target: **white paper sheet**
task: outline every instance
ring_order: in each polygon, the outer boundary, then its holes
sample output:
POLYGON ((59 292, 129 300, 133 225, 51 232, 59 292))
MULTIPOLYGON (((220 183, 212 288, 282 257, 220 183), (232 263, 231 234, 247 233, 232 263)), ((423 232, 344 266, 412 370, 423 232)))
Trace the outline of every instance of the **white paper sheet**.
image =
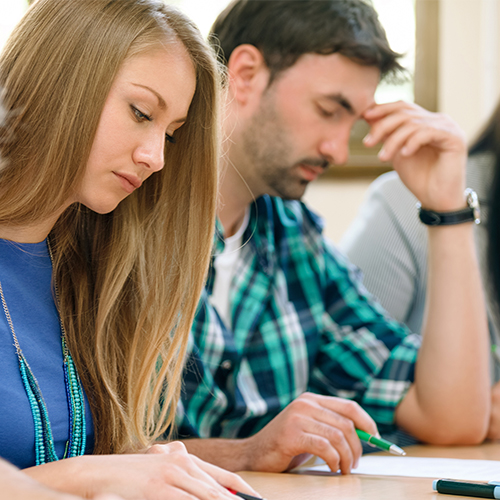
MULTIPOLYGON (((352 473, 382 476, 403 476, 410 477, 443 478, 484 481, 500 481, 500 461, 433 458, 409 457, 381 457, 368 455, 361 458, 357 469, 353 469, 352 473)), ((325 463, 317 459, 314 465, 307 465, 293 471, 300 474, 321 474, 332 473, 325 463)))

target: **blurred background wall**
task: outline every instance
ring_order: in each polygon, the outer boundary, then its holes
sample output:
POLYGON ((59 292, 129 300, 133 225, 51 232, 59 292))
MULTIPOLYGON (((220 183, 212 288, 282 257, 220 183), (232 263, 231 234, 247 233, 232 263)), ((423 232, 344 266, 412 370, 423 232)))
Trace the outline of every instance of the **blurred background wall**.
MULTIPOLYGON (((449 114, 458 122, 472 141, 495 106, 500 92, 500 0, 373 0, 393 49, 404 54, 403 63, 408 70, 408 80, 398 85, 383 83, 376 94, 377 102, 405 99, 413 100, 429 109, 449 114)), ((367 188, 374 178, 390 169, 390 165, 382 164, 377 160, 376 153, 362 147, 361 140, 367 130, 362 125, 354 131, 351 141, 351 158, 347 166, 332 166, 326 175, 308 188, 305 201, 326 218, 326 234, 337 243, 355 215, 367 188)), ((210 27, 217 14, 226 6, 229 0, 169 0, 194 19, 204 34, 208 33, 210 27)), ((27 0, 0 0, 0 49, 10 32, 27 7, 27 0)))

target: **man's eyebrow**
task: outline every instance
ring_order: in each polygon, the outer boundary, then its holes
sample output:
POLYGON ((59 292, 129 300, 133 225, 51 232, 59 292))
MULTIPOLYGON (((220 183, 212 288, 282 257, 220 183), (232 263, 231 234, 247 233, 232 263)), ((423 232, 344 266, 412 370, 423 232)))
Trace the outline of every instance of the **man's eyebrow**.
MULTIPOLYGON (((156 96, 158 100, 158 104, 160 108, 160 109, 164 110, 168 107, 167 106, 165 101, 160 94, 153 89, 147 86, 139 84, 133 83, 132 84, 132 85, 148 90, 156 96)), ((174 121, 173 123, 177 123, 182 124, 186 122, 187 118, 188 117, 184 117, 174 121)))
POLYGON ((339 93, 335 94, 331 94, 326 96, 326 98, 337 103, 343 107, 348 113, 352 115, 356 115, 356 113, 353 106, 349 100, 346 97, 339 93))

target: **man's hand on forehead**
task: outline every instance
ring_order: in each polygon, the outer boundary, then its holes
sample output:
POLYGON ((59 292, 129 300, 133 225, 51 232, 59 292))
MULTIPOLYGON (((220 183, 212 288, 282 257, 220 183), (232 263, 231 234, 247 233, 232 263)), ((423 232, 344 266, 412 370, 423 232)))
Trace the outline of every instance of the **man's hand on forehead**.
POLYGON ((464 202, 463 193, 465 186, 465 167, 467 151, 465 135, 455 122, 444 114, 429 112, 414 103, 398 102, 371 106, 362 116, 370 126, 370 131, 363 141, 367 147, 372 147, 380 143, 384 144, 379 153, 380 160, 391 162, 405 184, 426 208, 446 211, 461 208, 464 202))
POLYGON ((378 105, 374 104, 363 113, 363 117, 371 127, 370 133, 366 136, 363 142, 368 148, 383 142, 383 147, 379 154, 380 161, 393 161, 398 154, 408 157, 418 152, 420 148, 427 146, 445 150, 455 150, 460 153, 466 150, 464 133, 449 117, 440 113, 433 113, 413 103, 400 101, 396 102, 378 105))

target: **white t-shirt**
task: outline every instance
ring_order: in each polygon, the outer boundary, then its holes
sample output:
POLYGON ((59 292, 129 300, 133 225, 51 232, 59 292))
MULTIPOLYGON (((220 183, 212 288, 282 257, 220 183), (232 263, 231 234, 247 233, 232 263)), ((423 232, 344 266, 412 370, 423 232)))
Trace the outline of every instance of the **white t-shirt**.
POLYGON ((221 318, 228 327, 231 325, 229 294, 230 286, 241 251, 243 235, 248 225, 250 212, 249 207, 247 207, 244 218, 241 225, 235 234, 225 239, 225 246, 223 252, 214 258, 215 277, 212 294, 209 299, 211 304, 217 311, 221 318))

